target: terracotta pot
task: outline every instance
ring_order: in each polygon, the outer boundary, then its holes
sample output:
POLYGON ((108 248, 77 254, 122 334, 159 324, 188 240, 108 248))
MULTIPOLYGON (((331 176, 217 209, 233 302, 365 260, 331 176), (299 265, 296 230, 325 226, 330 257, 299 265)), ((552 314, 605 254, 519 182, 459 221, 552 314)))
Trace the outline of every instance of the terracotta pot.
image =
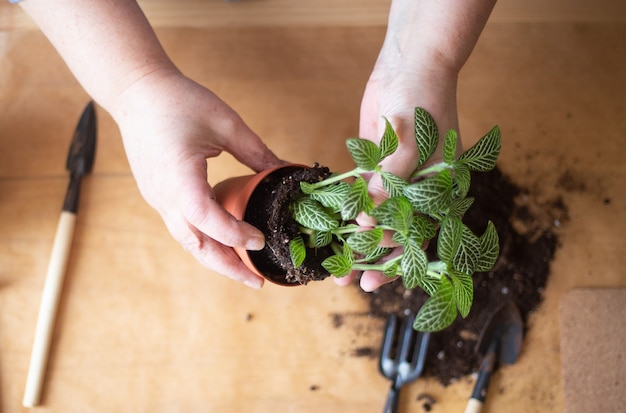
MULTIPOLYGON (((246 212, 250 208, 254 208, 254 205, 249 205, 250 198, 259 185, 269 176, 276 173, 288 173, 295 169, 308 168, 304 165, 294 164, 287 164, 265 170, 254 175, 250 175, 231 178, 223 181, 214 186, 214 190, 218 202, 230 213, 236 218, 240 220, 245 220, 246 212)), ((278 285, 291 286, 296 286, 302 284, 288 282, 284 271, 278 268, 270 270, 260 270, 255 261, 258 261, 259 252, 246 250, 242 248, 234 248, 235 251, 247 267, 253 272, 267 280, 278 285)))

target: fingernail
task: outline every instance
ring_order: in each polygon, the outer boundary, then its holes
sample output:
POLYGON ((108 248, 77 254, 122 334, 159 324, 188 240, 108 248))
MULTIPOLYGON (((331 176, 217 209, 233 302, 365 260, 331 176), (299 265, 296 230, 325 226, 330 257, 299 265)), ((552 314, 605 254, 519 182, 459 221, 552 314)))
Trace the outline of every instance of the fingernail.
POLYGON ((247 240, 245 248, 248 250, 260 250, 264 248, 265 242, 264 238, 262 237, 252 237, 247 240))

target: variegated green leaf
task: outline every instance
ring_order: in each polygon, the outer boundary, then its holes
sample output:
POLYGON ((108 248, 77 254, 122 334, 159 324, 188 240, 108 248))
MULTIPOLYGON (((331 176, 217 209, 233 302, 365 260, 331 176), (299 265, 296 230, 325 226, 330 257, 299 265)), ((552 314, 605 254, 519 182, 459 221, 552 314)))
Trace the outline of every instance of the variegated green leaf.
POLYGON ((310 198, 319 202, 323 205, 336 211, 339 210, 342 203, 350 189, 350 185, 345 182, 340 182, 336 184, 322 187, 310 193, 310 198))
POLYGON ((332 232, 328 231, 315 231, 313 235, 312 234, 313 243, 313 247, 316 248, 320 248, 329 245, 332 241, 333 237, 332 236, 332 232))
POLYGON ((390 253, 393 249, 389 248, 378 246, 375 250, 368 254, 362 260, 368 263, 374 263, 378 261, 390 253))
POLYGON ((292 239, 289 244, 289 249, 292 262, 294 268, 299 268, 305 260, 306 256, 306 248, 302 237, 298 236, 298 237, 292 239))
POLYGON ((388 120, 384 117, 385 125, 385 130, 383 135, 381 139, 380 148, 380 160, 394 153, 397 149, 399 140, 397 134, 388 120))
POLYGON ((341 206, 341 215, 343 220, 347 221, 355 219, 357 215, 361 212, 369 213, 374 206, 374 204, 368 193, 367 183, 365 181, 362 177, 357 177, 354 182, 350 190, 347 194, 341 206))
POLYGON ((336 277, 344 277, 348 275, 351 271, 351 262, 345 256, 341 255, 332 255, 324 260, 321 265, 330 273, 336 277))
POLYGON ((462 218, 463 216, 471 206, 474 202, 474 198, 471 197, 467 198, 461 198, 453 200, 450 206, 449 210, 448 215, 453 217, 462 218))
POLYGON ((430 296, 434 295, 439 287, 441 283, 441 278, 432 277, 427 275, 427 276, 422 279, 421 282, 420 287, 430 296))
POLYGON ((471 185, 471 172, 468 166, 463 164, 455 164, 454 171, 454 192, 457 197, 462 198, 466 197, 471 185))
POLYGON ((351 138, 346 141, 348 150, 356 166, 366 171, 373 171, 377 166, 381 159, 380 149, 378 147, 375 143, 369 140, 358 138, 351 138))
POLYGON ((367 255, 375 251, 379 244, 383 238, 383 230, 380 228, 375 228, 375 229, 357 232, 351 235, 347 240, 348 244, 352 250, 360 254, 367 255))
POLYGON ((458 136, 455 130, 450 129, 444 137, 443 154, 443 160, 448 164, 452 164, 456 155, 457 146, 458 140, 458 136))
POLYGON ((417 215, 413 217, 413 219, 409 231, 409 237, 419 244, 421 244, 423 241, 432 239, 436 234, 436 228, 434 224, 427 218, 421 215, 417 215))
POLYGON ((463 227, 461 220, 455 217, 447 217, 442 221, 439 233, 437 248, 437 254, 442 261, 446 263, 451 263, 460 247, 462 237, 463 227))
POLYGON ((405 187, 403 192, 410 202, 416 211, 429 215, 438 214, 447 211, 451 202, 452 188, 452 178, 449 170, 445 170, 440 172, 436 175, 417 182, 405 187))
POLYGON ((303 193, 309 195, 307 194, 311 194, 314 190, 315 188, 312 183, 307 182, 305 181, 301 181, 300 183, 300 187, 303 193))
POLYGON ((414 322, 414 328, 419 331, 428 331, 433 332, 442 330, 449 326, 455 321, 457 314, 457 309, 454 298, 454 291, 451 283, 448 279, 444 277, 441 282, 436 292, 425 303, 420 310, 414 322))
POLYGON ((491 130, 476 143, 461 155, 457 160, 457 162, 467 165, 470 170, 484 172, 489 171, 494 168, 501 148, 501 133, 498 126, 494 126, 491 130))
POLYGON ((415 108, 415 136, 419 154, 418 166, 423 165, 433 153, 437 146, 439 139, 439 134, 437 126, 431 115, 424 108, 415 108))
POLYGON ((473 274, 479 262, 481 253, 481 244, 479 238, 475 235, 472 232, 467 226, 463 225, 461 240, 458 250, 452 261, 453 267, 458 271, 467 274, 473 274))
POLYGON ((476 266, 475 271, 479 272, 483 272, 491 270, 499 255, 499 238, 494 224, 489 220, 486 230, 480 238, 480 257, 476 266))
POLYGON ((384 189, 388 192, 389 197, 394 197, 403 195, 403 190, 408 184, 405 180, 393 174, 388 172, 382 171, 381 176, 382 181, 384 189))
POLYGON ((408 242, 409 236, 407 236, 411 234, 407 234, 400 232, 394 231, 392 235, 392 241, 398 244, 403 245, 407 242, 408 242))
POLYGON ((399 267, 397 263, 393 263, 388 266, 387 266, 383 269, 383 273, 386 277, 390 277, 390 278, 399 276, 398 275, 399 267))
POLYGON ((397 231, 404 233, 407 233, 413 221, 413 212, 411 204, 404 196, 401 197, 392 197, 387 199, 377 207, 371 210, 370 215, 376 219, 380 224, 391 228, 397 231))
POLYGON ((426 273, 428 265, 428 260, 425 252, 420 248, 422 246, 410 240, 403 247, 403 254, 400 263, 402 274, 403 283, 406 289, 412 289, 420 285, 422 279, 426 273))
POLYGON ((474 287, 472 277, 466 274, 453 271, 450 275, 452 281, 454 292, 454 296, 457 306, 459 312, 463 318, 467 317, 470 311, 473 299, 474 287))
POLYGON ((300 198, 292 204, 294 218, 298 223, 307 228, 320 231, 329 231, 338 227, 339 223, 320 203, 309 198, 300 198))

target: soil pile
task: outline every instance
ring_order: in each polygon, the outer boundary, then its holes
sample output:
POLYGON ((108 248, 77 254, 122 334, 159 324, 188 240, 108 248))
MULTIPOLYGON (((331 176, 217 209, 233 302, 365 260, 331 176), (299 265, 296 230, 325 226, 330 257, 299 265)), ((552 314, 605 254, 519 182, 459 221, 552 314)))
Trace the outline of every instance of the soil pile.
MULTIPOLYGON (((490 316, 504 301, 511 299, 517 304, 525 322, 533 309, 541 302, 542 294, 550 269, 550 264, 558 243, 553 223, 561 223, 567 219, 567 209, 560 198, 549 201, 549 205, 531 205, 532 198, 527 191, 516 186, 497 168, 490 172, 472 175, 472 188, 469 195, 476 199, 463 221, 476 233, 482 233, 488 220, 492 220, 497 228, 500 240, 500 256, 491 272, 474 274, 475 291, 472 310, 466 319, 458 318, 452 326, 443 331, 432 334, 425 369, 423 376, 435 377, 444 385, 469 374, 478 366, 480 361, 474 350, 482 328, 490 316), (537 213, 548 215, 539 217, 537 213)), ((379 288, 375 293, 363 293, 370 307, 370 316, 386 319, 391 312, 403 316, 420 308, 428 297, 420 289, 406 291, 399 280, 379 288)), ((371 354, 377 354, 377 350, 372 349, 371 354)))

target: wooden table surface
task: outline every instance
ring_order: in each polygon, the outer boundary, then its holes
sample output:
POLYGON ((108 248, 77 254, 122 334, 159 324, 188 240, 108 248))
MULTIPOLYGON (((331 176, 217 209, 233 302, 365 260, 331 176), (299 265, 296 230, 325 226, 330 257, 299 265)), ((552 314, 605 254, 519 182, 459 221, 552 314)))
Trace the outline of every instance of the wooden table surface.
MULTIPOLYGON (((45 385, 42 412, 299 412, 380 412, 389 385, 377 372, 376 359, 354 355, 358 347, 379 347, 381 322, 367 317, 367 302, 355 287, 337 288, 331 280, 292 289, 268 285, 256 292, 202 268, 168 234, 158 215, 141 199, 128 166, 116 126, 105 112, 99 108, 99 143, 94 171, 86 180, 45 385), (333 325, 334 313, 354 314, 345 325, 333 325)), ((557 308, 561 294, 576 286, 622 286, 626 284, 626 163, 622 162, 626 131, 626 23, 490 23, 460 77, 459 106, 463 139, 467 147, 497 122, 505 138, 499 167, 538 204, 561 197, 570 217, 556 229, 560 241, 542 304, 532 316, 520 361, 495 375, 487 412, 561 412, 563 404, 557 308)), ((38 31, 0 32, 0 412, 9 413, 25 411, 21 404, 38 308, 51 246, 67 183, 64 161, 77 119, 88 98, 48 43, 38 31)), ((280 157, 303 163, 321 162, 338 171, 350 166, 342 140, 357 134, 360 97, 385 31, 381 26, 358 27, 158 29, 158 33, 170 55, 185 73, 214 90, 236 109, 280 157)), ((461 412, 474 381, 469 377, 445 388, 432 380, 419 380, 404 390, 400 411, 423 412, 418 395, 426 392, 436 400, 432 412, 461 412)), ((226 155, 209 161, 209 180, 213 182, 249 171, 226 155)))

